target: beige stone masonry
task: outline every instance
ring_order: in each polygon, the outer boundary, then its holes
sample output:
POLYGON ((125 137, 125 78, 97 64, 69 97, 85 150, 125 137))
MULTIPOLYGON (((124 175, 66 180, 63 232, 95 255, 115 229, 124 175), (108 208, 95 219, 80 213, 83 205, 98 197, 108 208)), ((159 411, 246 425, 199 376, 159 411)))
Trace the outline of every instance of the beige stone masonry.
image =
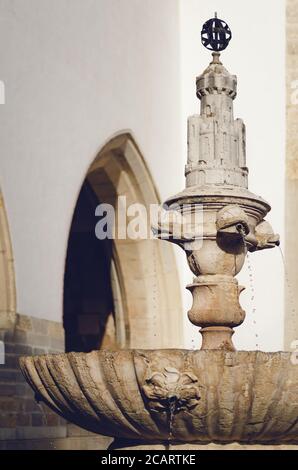
POLYGON ((298 193, 298 0, 287 0, 286 3, 286 112, 286 189, 285 212, 285 259, 286 271, 285 294, 285 301, 284 344, 286 350, 297 349, 298 343, 295 347, 295 343, 298 339, 298 247, 297 239, 298 223, 297 213, 298 193))

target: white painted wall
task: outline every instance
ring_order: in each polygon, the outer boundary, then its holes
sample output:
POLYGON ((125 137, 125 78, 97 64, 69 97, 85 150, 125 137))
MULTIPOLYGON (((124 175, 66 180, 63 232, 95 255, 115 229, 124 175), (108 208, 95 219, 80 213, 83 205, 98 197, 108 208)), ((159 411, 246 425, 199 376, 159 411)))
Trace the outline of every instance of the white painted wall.
MULTIPOLYGON (((5 198, 13 244, 17 282, 18 309, 21 313, 61 321, 63 272, 69 226, 78 193, 88 167, 103 144, 117 131, 127 129, 133 132, 145 156, 163 199, 184 187, 183 171, 186 158, 186 117, 198 111, 198 102, 195 96, 195 78, 209 63, 210 55, 200 44, 201 24, 215 12, 230 24, 234 37, 229 48, 222 57, 227 68, 238 75, 239 95, 235 103, 235 115, 244 119, 247 126, 247 160, 250 170, 249 187, 272 203, 273 210, 268 218, 283 237, 284 159, 284 0, 239 2, 235 0, 216 1, 190 0, 24 0, 22 0, 0 0, 0 79, 6 84, 6 104, 0 107, 0 184, 5 198)), ((248 319, 235 335, 235 342, 239 348, 255 348, 257 331, 261 348, 274 350, 282 348, 283 306, 283 276, 281 259, 277 249, 251 255, 254 273, 255 301, 251 302, 249 289, 242 296, 248 319), (251 310, 255 304, 257 311, 257 326, 253 325, 251 310)), ((176 249, 184 285, 191 278, 182 251, 176 249)), ((198 333, 187 327, 188 346, 198 345, 198 333)), ((240 277, 243 284, 250 285, 245 271, 240 277)), ((185 292, 185 310, 190 300, 189 294, 185 292)))
MULTIPOLYGON (((285 151, 285 7, 283 0, 252 0, 245 2, 237 0, 199 0, 180 0, 182 93, 181 98, 182 107, 184 153, 186 156, 186 116, 199 112, 199 104, 195 96, 195 78, 210 62, 210 53, 200 45, 201 25, 217 11, 218 17, 226 20, 232 30, 233 38, 228 49, 222 53, 221 59, 228 70, 238 76, 238 96, 234 104, 235 116, 245 120, 247 132, 247 164, 250 170, 249 181, 249 189, 265 198, 272 205, 272 211, 267 217, 276 232, 280 233, 283 243, 284 225, 284 173, 285 151)), ((278 249, 251 254, 250 258, 253 271, 253 285, 256 292, 252 301, 247 265, 239 275, 239 281, 248 288, 241 296, 243 306, 247 313, 245 323, 235 331, 234 342, 239 349, 256 349, 256 341, 263 350, 275 350, 282 349, 284 304, 283 297, 284 274, 281 256, 278 249), (256 307, 256 314, 251 312, 256 307), (252 324, 255 317, 256 325, 252 324)), ((188 327, 188 335, 197 338, 197 333, 188 327)))
POLYGON ((179 66, 179 35, 178 0, 0 0, 0 78, 6 84, 6 104, 0 108, 0 143, 1 147, 0 182, 6 203, 13 245, 17 283, 18 312, 54 320, 62 320, 62 293, 64 262, 69 228, 75 202, 87 169, 103 144, 116 132, 128 129, 132 131, 144 154, 163 198, 180 190, 183 180, 182 170, 183 164, 180 151, 179 66), (171 168, 171 178, 166 174, 171 168))

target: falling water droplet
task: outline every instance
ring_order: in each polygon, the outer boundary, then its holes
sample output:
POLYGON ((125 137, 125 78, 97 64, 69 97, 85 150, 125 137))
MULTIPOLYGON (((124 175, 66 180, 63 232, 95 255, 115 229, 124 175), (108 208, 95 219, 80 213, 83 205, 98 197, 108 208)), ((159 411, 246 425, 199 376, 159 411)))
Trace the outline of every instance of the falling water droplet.
POLYGON ((249 286, 251 294, 250 301, 251 299, 252 305, 252 322, 254 326, 255 330, 254 334, 255 338, 255 345, 256 349, 259 349, 259 336, 256 330, 257 326, 257 322, 256 318, 257 310, 255 304, 254 306, 255 296, 255 290, 253 282, 253 271, 252 267, 249 252, 247 255, 248 268, 249 272, 249 286))
POLYGON ((168 435, 168 445, 173 439, 173 429, 174 417, 177 405, 177 399, 176 397, 172 397, 169 399, 168 412, 168 430, 169 428, 168 435))
MULTIPOLYGON (((153 264, 153 283, 152 290, 153 310, 153 319, 152 317, 153 324, 152 326, 154 334, 154 338, 157 338, 157 310, 158 298, 157 283, 157 279, 156 258, 156 251, 157 247, 156 244, 157 240, 153 240, 153 254, 152 258, 153 264)), ((159 345, 155 344, 155 348, 159 345)))

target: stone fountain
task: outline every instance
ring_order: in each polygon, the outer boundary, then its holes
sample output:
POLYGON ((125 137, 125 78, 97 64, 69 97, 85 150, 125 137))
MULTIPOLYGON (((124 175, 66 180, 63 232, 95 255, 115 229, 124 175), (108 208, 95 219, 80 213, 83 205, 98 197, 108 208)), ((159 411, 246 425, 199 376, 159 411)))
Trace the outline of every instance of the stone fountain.
POLYGON ((227 71, 220 61, 220 50, 224 49, 223 39, 229 33, 224 22, 215 18, 205 29, 207 33, 202 39, 204 45, 213 50, 211 63, 196 81, 197 96, 201 103, 200 114, 190 117, 188 123, 188 158, 186 168, 186 189, 167 200, 164 206, 170 216, 170 224, 160 221, 154 229, 157 235, 181 246, 185 251, 189 266, 195 277, 192 284, 187 286, 193 297, 193 305, 188 314, 190 321, 201 328, 202 342, 201 350, 144 350, 94 351, 90 353, 73 353, 20 358, 20 366, 37 397, 64 418, 90 431, 116 438, 111 448, 120 449, 148 448, 153 449, 199 448, 208 443, 272 444, 298 443, 298 366, 291 362, 291 354, 286 352, 236 351, 232 342, 233 328, 244 322, 245 314, 238 301, 242 288, 235 278, 243 266, 247 252, 253 252, 279 245, 279 238, 264 219, 270 208, 269 204, 247 189, 247 174, 245 147, 245 127, 243 121, 233 117, 233 101, 236 97, 237 78, 227 71), (217 34, 222 43, 207 42, 211 26, 211 39, 217 34), (183 216, 177 219, 177 213, 183 216))

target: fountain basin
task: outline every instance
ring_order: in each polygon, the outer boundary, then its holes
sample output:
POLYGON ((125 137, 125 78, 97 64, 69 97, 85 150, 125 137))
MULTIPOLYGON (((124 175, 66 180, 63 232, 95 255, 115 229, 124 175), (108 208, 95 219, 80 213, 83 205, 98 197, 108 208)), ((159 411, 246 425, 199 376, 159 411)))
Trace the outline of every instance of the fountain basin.
POLYGON ((145 350, 95 351, 88 353, 72 353, 20 358, 21 370, 36 394, 36 398, 45 402, 49 407, 67 420, 93 432, 121 439, 155 443, 167 441, 179 442, 224 443, 234 442, 247 443, 298 443, 298 365, 293 364, 290 353, 281 352, 269 353, 255 351, 251 352, 203 351, 174 350, 145 350))

